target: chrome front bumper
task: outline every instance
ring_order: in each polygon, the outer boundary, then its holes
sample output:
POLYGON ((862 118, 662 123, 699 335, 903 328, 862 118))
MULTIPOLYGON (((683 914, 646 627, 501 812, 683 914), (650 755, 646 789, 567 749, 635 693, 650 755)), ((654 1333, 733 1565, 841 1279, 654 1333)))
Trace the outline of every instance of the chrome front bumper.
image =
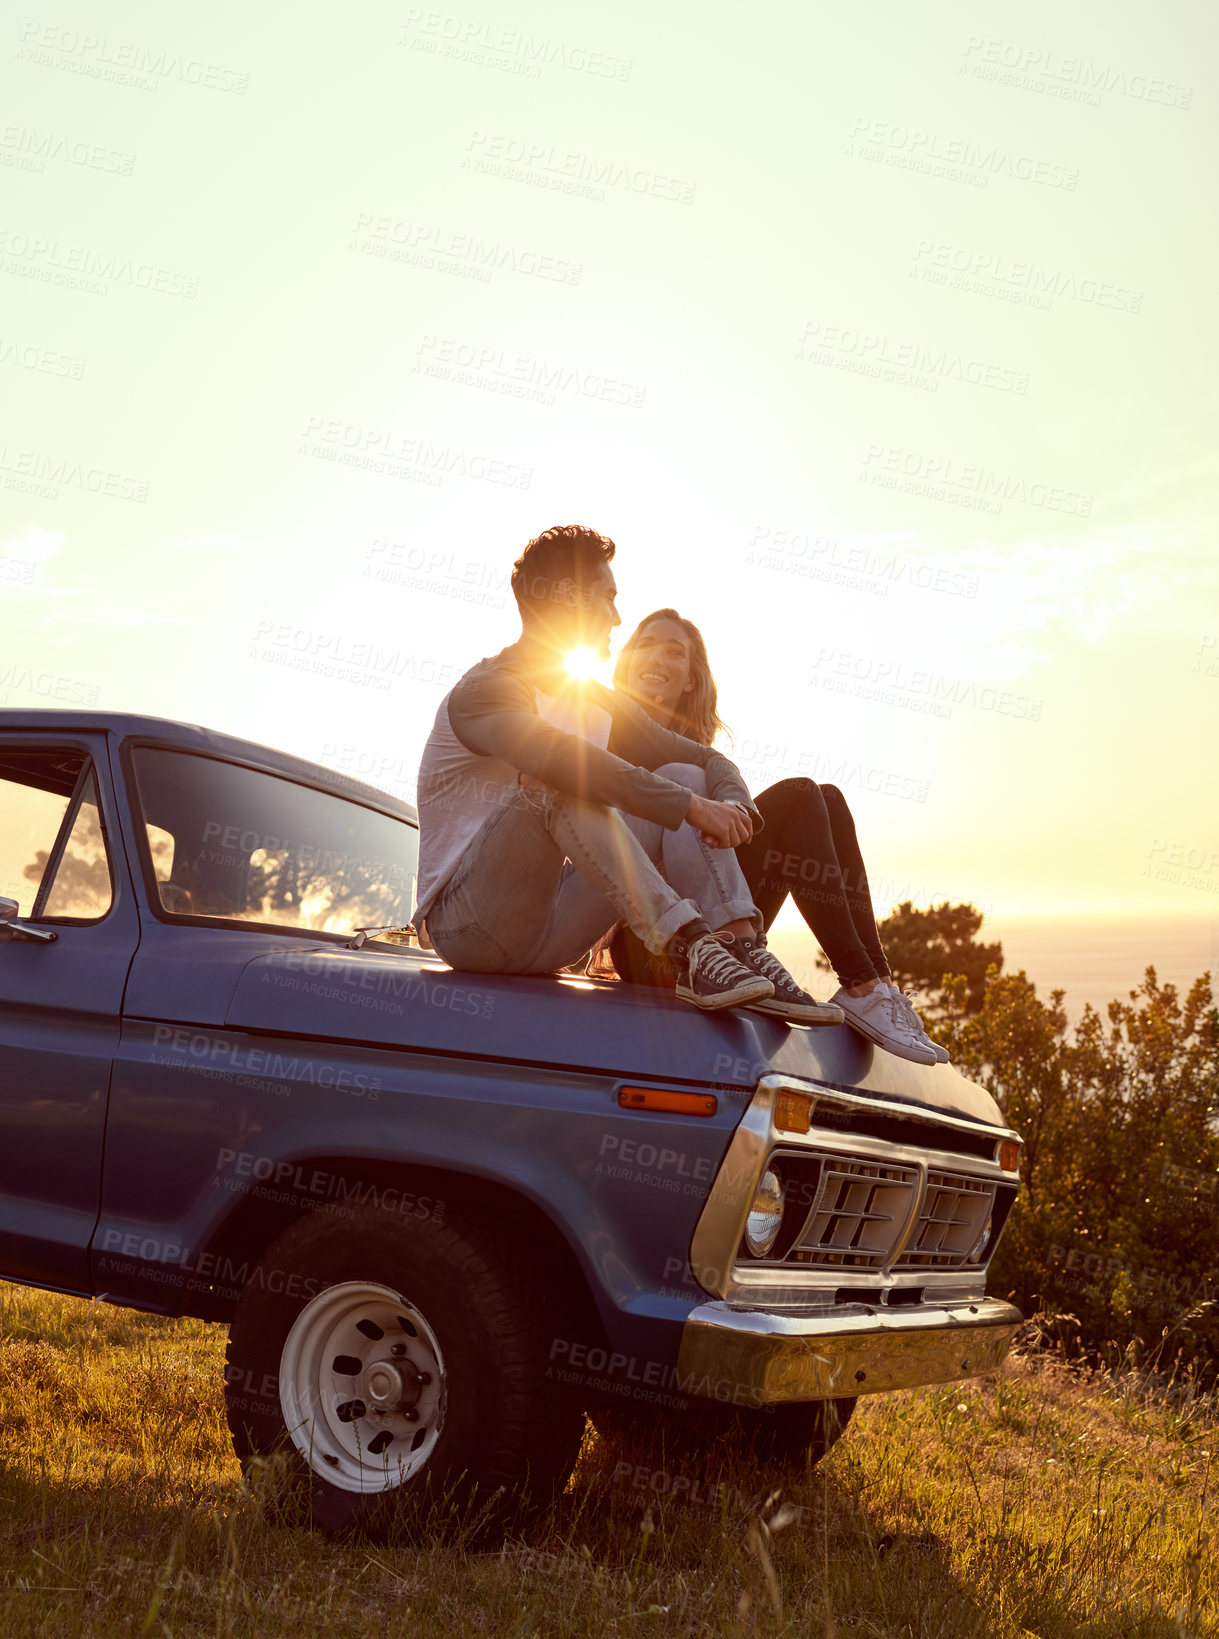
POLYGON ((1013 1305, 995 1298, 980 1298, 974 1302, 934 1304, 842 1314, 799 1312, 779 1313, 740 1309, 723 1302, 710 1302, 693 1309, 683 1326, 677 1375, 688 1392, 745 1407, 851 1397, 977 1376, 999 1366, 1023 1317, 1013 1305))

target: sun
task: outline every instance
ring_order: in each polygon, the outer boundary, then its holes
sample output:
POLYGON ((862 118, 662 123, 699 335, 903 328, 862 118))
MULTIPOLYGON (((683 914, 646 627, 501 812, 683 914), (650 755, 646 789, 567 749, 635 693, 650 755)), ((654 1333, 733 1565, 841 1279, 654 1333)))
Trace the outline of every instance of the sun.
POLYGON ((603 663, 589 648, 578 648, 567 653, 565 657, 565 664, 568 674, 573 678, 583 680, 594 676, 603 663))

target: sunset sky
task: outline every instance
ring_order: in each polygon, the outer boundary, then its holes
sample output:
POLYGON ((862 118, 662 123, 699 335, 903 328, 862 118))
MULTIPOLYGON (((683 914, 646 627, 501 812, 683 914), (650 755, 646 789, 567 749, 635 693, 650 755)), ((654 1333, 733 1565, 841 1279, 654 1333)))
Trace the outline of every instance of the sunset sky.
POLYGON ((1209 4, 872 7, 718 0, 703 6, 478 5, 179 9, 66 3, 4 23, 0 246, 0 705, 80 704, 192 720, 345 768, 406 797, 440 697, 465 668, 516 634, 506 574, 527 538, 553 523, 584 522, 614 537, 623 633, 654 606, 674 604, 705 630, 738 760, 755 789, 796 771, 838 783, 852 800, 880 899, 970 899, 993 914, 1195 918, 1214 927, 1219 901, 1219 557, 1216 553, 1216 18, 1209 4))

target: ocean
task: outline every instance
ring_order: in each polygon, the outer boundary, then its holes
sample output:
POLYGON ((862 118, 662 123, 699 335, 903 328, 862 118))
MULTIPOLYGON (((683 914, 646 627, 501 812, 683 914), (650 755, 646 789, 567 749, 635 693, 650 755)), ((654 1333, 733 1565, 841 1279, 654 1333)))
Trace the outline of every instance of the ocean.
MULTIPOLYGON (((1005 972, 1024 970, 1044 1001, 1056 987, 1066 990, 1065 1007, 1070 1019, 1077 1022, 1088 1002, 1104 1017, 1109 1000, 1127 998, 1127 993, 1141 984, 1146 966, 1154 965, 1159 983, 1172 982, 1184 994, 1202 972, 1219 970, 1219 919, 1123 920, 1119 918, 1039 919, 999 918, 985 921, 979 935, 983 942, 1002 942, 1005 972)), ((816 995, 826 999, 837 987, 834 976, 814 969, 819 947, 808 929, 787 927, 772 931, 770 944, 781 961, 816 995)))

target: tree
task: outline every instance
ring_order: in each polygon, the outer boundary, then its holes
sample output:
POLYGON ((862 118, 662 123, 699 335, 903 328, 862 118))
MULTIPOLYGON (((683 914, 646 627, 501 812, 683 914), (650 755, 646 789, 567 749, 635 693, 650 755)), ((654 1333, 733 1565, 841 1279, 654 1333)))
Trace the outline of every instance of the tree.
POLYGON ((1068 1039, 1062 991, 1054 991, 1047 1008, 1024 973, 1002 976, 991 970, 980 1010, 969 1013, 963 976, 948 983, 946 1016, 937 1029, 963 1073, 985 1084, 1025 1143, 1021 1192, 991 1272, 991 1289, 1010 1294, 1025 1311, 1069 1312, 1085 1348, 1095 1355, 1110 1345, 1198 1357, 1211 1377, 1219 1364, 1219 1331, 1215 1324, 1219 1276, 1219 1015, 1214 1006, 1209 973, 1194 982, 1184 1000, 1149 967, 1140 987, 1107 1007, 1108 1025, 1091 1006, 1068 1039))
POLYGON ((949 1003, 946 975, 960 975, 966 980, 963 999, 952 993, 969 1014, 982 1009, 989 967, 1001 972, 1004 960, 1001 943, 981 944, 976 937, 983 923, 983 914, 967 903, 952 905, 947 902, 922 910, 907 900, 900 903, 878 926, 881 942, 895 980, 903 989, 912 988, 921 993, 920 1011, 943 1012, 949 1003))
MULTIPOLYGON (((944 903, 923 910, 904 900, 876 925, 893 977, 902 989, 914 989, 920 993, 919 1008, 920 1014, 943 1014, 948 1005, 947 975, 960 975, 965 979, 964 1003, 967 1012, 974 1013, 981 1010, 989 967, 1002 970, 1004 959, 1001 943, 981 944, 975 939, 984 917, 973 905, 944 903)), ((832 972, 832 963, 821 953, 814 964, 823 972, 832 972)))
POLYGON ((957 1068, 992 1092, 1008 1123, 1024 1137, 1020 1194, 991 1270, 991 1290, 1010 1294, 1025 1312, 1065 1316, 1093 1357, 1112 1348, 1197 1358, 1207 1380, 1219 1376, 1219 1019, 1208 973, 1198 978, 1183 996, 1148 967, 1141 985, 1100 1013, 1089 1006, 1070 1033, 1061 989, 1043 1003, 1025 972, 1004 975, 1002 946, 977 940, 983 918, 972 906, 943 904, 919 911, 907 900, 880 924, 882 943, 897 982, 922 990, 929 1029, 950 1051, 957 1068))

